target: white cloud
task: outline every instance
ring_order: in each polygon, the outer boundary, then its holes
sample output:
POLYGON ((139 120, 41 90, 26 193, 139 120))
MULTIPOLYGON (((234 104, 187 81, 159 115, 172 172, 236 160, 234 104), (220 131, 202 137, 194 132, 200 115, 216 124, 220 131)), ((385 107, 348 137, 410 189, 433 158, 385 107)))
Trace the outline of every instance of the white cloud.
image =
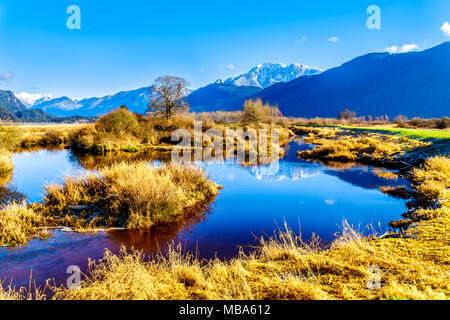
POLYGON ((416 44, 406 44, 400 47, 396 45, 391 47, 386 47, 385 50, 386 51, 392 54, 399 53, 406 53, 414 50, 418 50, 419 48, 420 47, 416 44))
POLYGON ((2 74, 0 74, 0 80, 3 81, 7 81, 14 77, 14 74, 11 72, 6 72, 2 74))
POLYGON ((397 53, 399 49, 398 46, 393 46, 391 47, 386 47, 385 50, 386 51, 392 54, 395 53, 397 53))
POLYGON ((450 24, 449 22, 445 22, 440 29, 444 34, 446 36, 450 36, 450 24))
POLYGON ((201 68, 199 71, 202 73, 206 72, 205 71, 205 69, 201 68))
POLYGON ((338 42, 339 40, 339 38, 335 36, 332 37, 327 40, 330 42, 338 42))
POLYGON ((335 200, 333 199, 329 199, 325 200, 325 202, 327 205, 331 205, 335 204, 335 200))
POLYGON ((229 69, 232 70, 236 69, 235 68, 234 64, 230 64, 226 67, 229 69))
POLYGON ((418 50, 419 48, 420 47, 416 44, 406 44, 401 47, 401 51, 402 53, 409 52, 414 50, 418 50))

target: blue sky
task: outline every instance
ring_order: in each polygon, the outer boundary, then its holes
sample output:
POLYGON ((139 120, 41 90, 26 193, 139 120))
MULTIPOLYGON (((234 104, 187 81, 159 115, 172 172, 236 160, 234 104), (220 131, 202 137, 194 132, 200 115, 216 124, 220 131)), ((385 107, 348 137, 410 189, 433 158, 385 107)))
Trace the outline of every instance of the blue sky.
POLYGON ((99 96, 150 85, 157 76, 165 74, 183 76, 196 88, 217 80, 244 73, 257 64, 265 62, 299 63, 318 66, 324 69, 336 66, 359 55, 395 46, 401 47, 406 44, 415 44, 422 50, 450 39, 440 28, 450 19, 450 0, 357 0, 341 1, 327 0, 305 1, 267 0, 189 1, 140 1, 66 0, 50 1, 3 0, 0 4, 0 89, 7 89, 15 92, 44 93, 75 98, 99 96), (69 5, 78 5, 81 10, 81 30, 69 30, 65 24, 69 15, 65 12, 69 5), (381 10, 381 30, 369 30, 365 24, 369 15, 365 12, 369 5, 378 5, 381 10), (328 40, 333 36, 339 39, 334 42, 328 40))

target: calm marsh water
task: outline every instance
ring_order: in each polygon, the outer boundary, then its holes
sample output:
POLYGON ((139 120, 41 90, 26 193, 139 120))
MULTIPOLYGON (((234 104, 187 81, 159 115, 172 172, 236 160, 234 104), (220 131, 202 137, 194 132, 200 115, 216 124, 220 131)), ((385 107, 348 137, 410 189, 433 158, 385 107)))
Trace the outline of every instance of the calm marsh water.
MULTIPOLYGON (((13 284, 28 286, 31 268, 33 279, 39 284, 50 277, 59 282, 65 281, 67 266, 77 265, 86 270, 88 258, 98 259, 102 257, 105 247, 117 253, 122 245, 130 248, 141 249, 150 254, 166 250, 168 243, 181 243, 184 249, 195 252, 202 257, 231 257, 237 254, 239 245, 245 248, 257 244, 256 237, 273 234, 276 229, 283 229, 284 221, 297 233, 301 232, 305 240, 316 234, 325 242, 331 241, 339 231, 344 219, 361 231, 370 232, 369 225, 378 232, 387 231, 387 222, 398 219, 406 209, 404 202, 380 193, 378 187, 384 185, 403 185, 408 183, 404 180, 383 178, 388 170, 367 166, 351 165, 336 167, 323 165, 319 163, 302 161, 295 156, 297 150, 308 147, 296 141, 289 143, 287 155, 279 162, 279 169, 275 175, 264 176, 264 167, 249 167, 211 162, 199 163, 214 181, 225 187, 206 211, 193 216, 191 220, 180 224, 145 232, 113 231, 93 235, 55 231, 53 236, 47 240, 33 240, 27 246, 18 248, 0 248, 0 279, 13 279, 13 284)), ((15 154, 13 159, 15 167, 11 184, 31 201, 39 201, 42 197, 42 186, 52 182, 56 182, 66 173, 95 169, 96 164, 107 159, 100 157, 77 157, 67 150, 48 151, 47 150, 15 154)), ((152 153, 139 155, 139 158, 157 161, 167 159, 167 155, 152 153)))

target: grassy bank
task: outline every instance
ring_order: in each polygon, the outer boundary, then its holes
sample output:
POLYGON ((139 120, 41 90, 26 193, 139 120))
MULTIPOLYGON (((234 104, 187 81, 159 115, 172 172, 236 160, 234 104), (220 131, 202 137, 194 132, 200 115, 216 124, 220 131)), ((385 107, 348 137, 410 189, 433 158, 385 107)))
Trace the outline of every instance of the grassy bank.
POLYGON ((204 203, 208 203, 218 192, 219 186, 207 179, 203 170, 192 166, 169 165, 158 168, 154 168, 146 162, 135 162, 131 163, 120 163, 100 169, 96 175, 91 173, 86 176, 66 177, 61 185, 53 184, 45 188, 45 197, 43 203, 27 205, 21 204, 10 204, 0 210, 0 245, 13 245, 24 244, 35 237, 43 237, 41 232, 45 227, 66 226, 79 230, 87 230, 116 227, 131 229, 148 228, 176 222, 184 217, 185 209, 204 203))
POLYGON ((382 126, 365 127, 353 126, 339 126, 339 128, 346 129, 370 131, 382 133, 391 133, 396 134, 400 136, 412 138, 417 139, 450 139, 450 130, 426 129, 415 129, 401 128, 397 128, 382 126))
POLYGON ((20 136, 20 131, 13 127, 1 126, 0 124, 0 180, 5 180, 4 178, 2 179, 1 177, 9 174, 13 169, 13 166, 10 152, 14 150, 17 146, 20 140, 21 134, 20 136))
POLYGON ((70 138, 74 133, 82 129, 92 125, 86 124, 62 124, 60 125, 20 125, 15 127, 22 133, 21 136, 19 146, 24 149, 28 149, 34 147, 50 147, 63 146, 69 144, 70 138))
POLYGON ((28 206, 24 203, 20 204, 16 203, 11 203, 0 209, 0 244, 3 245, 14 246, 23 244, 34 238, 46 238, 49 234, 41 227, 45 225, 45 217, 28 206))
POLYGON ((320 249, 316 242, 307 244, 289 230, 267 240, 262 240, 254 252, 228 261, 213 260, 201 261, 189 255, 182 254, 180 248, 171 250, 167 256, 146 261, 139 252, 123 252, 118 256, 107 252, 103 260, 91 264, 90 275, 83 281, 81 289, 75 290, 56 288, 54 299, 449 299, 450 285, 448 242, 447 234, 450 230, 448 184, 450 171, 444 171, 450 164, 450 158, 433 158, 421 168, 417 168, 411 175, 423 181, 413 187, 418 194, 427 193, 421 186, 435 183, 438 168, 440 181, 436 187, 444 198, 434 199, 439 205, 430 206, 423 202, 416 210, 434 210, 443 213, 424 221, 412 222, 413 227, 394 237, 379 238, 362 236, 345 225, 341 236, 325 249, 320 249), (374 279, 374 271, 380 276, 374 279))
MULTIPOLYGON (((157 117, 148 117, 132 113, 125 108, 120 108, 98 119, 94 125, 86 126, 71 135, 70 140, 70 146, 76 151, 94 154, 102 154, 119 151, 134 152, 146 150, 172 150, 180 141, 172 141, 172 135, 177 129, 181 129, 191 137, 190 147, 194 149, 195 116, 191 114, 177 115, 169 119, 157 117)), ((264 123, 228 126, 215 124, 212 120, 202 121, 202 131, 197 133, 202 142, 200 147, 205 148, 220 144, 225 153, 226 139, 226 129, 241 129, 245 132, 248 128, 254 129, 259 137, 260 129, 268 129, 270 135, 270 130, 276 129, 279 133, 280 142, 285 142, 293 134, 287 127, 264 123)), ((233 140, 231 145, 235 147, 245 139, 245 134, 238 134, 235 141, 233 140)))
POLYGON ((6 150, 3 149, 2 151, 0 148, 0 176, 4 176, 9 174, 13 169, 13 166, 10 152, 6 150))
POLYGON ((424 147, 431 144, 406 137, 400 137, 392 135, 383 135, 378 133, 366 132, 353 132, 336 128, 312 127, 297 127, 293 130, 298 134, 307 136, 304 138, 305 142, 315 145, 313 149, 298 152, 298 156, 304 159, 317 159, 326 161, 355 162, 371 164, 388 165, 400 165, 400 157, 406 153, 420 147, 424 147))

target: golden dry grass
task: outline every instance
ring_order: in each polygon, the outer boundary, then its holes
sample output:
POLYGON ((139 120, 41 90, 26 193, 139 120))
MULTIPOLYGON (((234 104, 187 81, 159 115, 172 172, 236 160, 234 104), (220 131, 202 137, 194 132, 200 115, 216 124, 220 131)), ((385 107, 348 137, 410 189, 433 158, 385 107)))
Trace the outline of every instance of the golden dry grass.
MULTIPOLYGON (((414 223, 414 228, 410 228, 395 237, 363 237, 344 223, 342 234, 326 249, 321 249, 315 241, 305 243, 288 229, 267 240, 261 239, 260 245, 249 255, 241 253, 237 258, 226 261, 215 260, 201 261, 188 254, 183 254, 180 247, 170 250, 167 256, 161 256, 147 261, 141 253, 123 251, 118 256, 107 252, 102 260, 90 263, 90 273, 79 290, 68 290, 62 287, 54 289, 56 299, 234 299, 450 299, 450 241, 447 236, 450 231, 450 219, 448 207, 442 206, 436 209, 445 214, 431 220, 414 223)), ((413 174, 422 181, 437 180, 444 183, 440 187, 445 188, 450 175, 450 171, 441 171, 449 164, 449 158, 432 158, 413 174)), ((415 185, 416 191, 420 192, 420 185, 415 185)), ((444 193, 446 202, 449 195, 444 193)))
MULTIPOLYGON (((288 229, 269 239, 261 239, 261 244, 248 254, 241 253, 237 258, 226 261, 216 259, 205 261, 183 253, 180 247, 170 250, 167 255, 146 260, 140 252, 123 250, 120 256, 107 252, 101 261, 91 262, 91 271, 78 290, 69 290, 63 287, 54 288, 54 299, 94 300, 99 299, 450 299, 450 241, 448 237, 450 230, 449 200, 450 161, 449 157, 435 157, 430 159, 420 168, 413 169, 410 176, 417 199, 416 212, 427 211, 426 221, 419 221, 420 215, 412 223, 412 227, 393 237, 364 237, 344 224, 342 234, 325 250, 315 241, 305 243, 288 229)), ((18 296, 14 291, 0 291, 0 295, 16 299, 26 298, 25 292, 18 296)))
MULTIPOLYGON (((261 129, 278 130, 281 144, 294 134, 286 127, 262 122, 250 127, 244 127, 241 125, 230 126, 218 125, 209 120, 202 121, 202 131, 194 133, 194 125, 195 117, 191 114, 178 114, 169 119, 163 119, 159 117, 146 117, 132 113, 125 108, 121 108, 111 112, 98 120, 94 125, 86 126, 70 135, 70 145, 74 149, 84 153, 103 154, 110 152, 124 151, 131 152, 146 150, 162 149, 169 150, 175 147, 180 142, 176 141, 172 141, 172 134, 178 129, 182 129, 191 136, 191 143, 190 148, 194 148, 194 138, 195 134, 199 135, 202 140, 201 147, 208 148, 212 143, 217 144, 221 141, 223 150, 225 150, 227 140, 226 137, 226 131, 232 129, 254 129, 258 135, 261 129)), ((232 146, 236 147, 239 141, 232 141, 232 146)))
POLYGON ((103 260, 91 264, 91 270, 89 276, 78 290, 68 290, 64 288, 56 288, 55 299, 95 300, 100 299, 281 299, 387 299, 395 298, 410 299, 449 299, 449 290, 448 243, 442 235, 449 231, 449 221, 441 219, 417 227, 414 231, 416 239, 408 238, 386 239, 364 238, 349 229, 326 250, 321 250, 313 244, 305 244, 290 231, 284 232, 264 242, 252 253, 248 255, 241 254, 238 258, 227 261, 214 260, 200 261, 189 255, 182 254, 180 248, 170 251, 167 256, 146 261, 141 253, 124 251, 118 256, 107 252, 103 260), (371 278, 374 266, 380 269, 380 290, 370 290, 367 285, 371 278))
POLYGON ((37 237, 40 238, 46 238, 49 234, 43 227, 45 224, 45 218, 41 215, 30 208, 24 203, 11 203, 0 209, 0 245, 12 246, 21 245, 26 243, 32 239, 37 237))
POLYGON ((362 132, 357 134, 335 128, 315 128, 303 127, 295 129, 299 132, 308 135, 303 139, 307 142, 315 145, 314 149, 299 152, 298 156, 305 159, 319 159, 329 161, 353 162, 372 163, 387 163, 394 160, 397 157, 415 148, 425 146, 429 144, 424 142, 404 137, 374 133, 362 132))
MULTIPOLYGON (((0 149, 0 176, 4 176, 11 172, 13 169, 13 165, 10 152, 6 151, 8 150, 0 149)), ((1 181, 1 177, 0 179, 1 181)))
POLYGON ((173 221, 183 214, 183 210, 198 203, 210 200, 218 193, 218 186, 207 178, 203 170, 192 166, 168 165, 157 168, 152 167, 147 161, 124 163, 124 162, 101 168, 97 174, 90 173, 86 176, 66 177, 61 185, 54 184, 46 187, 44 201, 39 210, 66 225, 77 228, 122 227, 133 229, 143 227, 151 227, 173 221))
POLYGON ((0 282, 0 301, 13 300, 45 300, 46 296, 41 288, 36 288, 32 290, 24 288, 20 288, 18 289, 10 285, 6 287, 5 283, 0 282))
POLYGON ((56 146, 68 144, 70 136, 76 132, 86 127, 93 126, 88 124, 63 124, 59 125, 20 125, 15 127, 22 133, 20 143, 20 147, 24 148, 28 148, 38 146, 43 147, 52 146, 56 146))

